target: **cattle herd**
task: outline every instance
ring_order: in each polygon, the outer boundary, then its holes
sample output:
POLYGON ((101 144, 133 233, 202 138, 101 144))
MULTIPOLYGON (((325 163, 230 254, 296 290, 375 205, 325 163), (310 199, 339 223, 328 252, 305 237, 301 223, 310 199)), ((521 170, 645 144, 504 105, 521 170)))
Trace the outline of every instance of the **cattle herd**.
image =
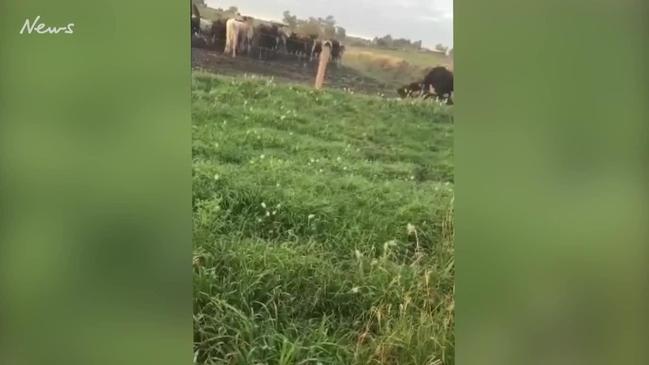
MULTIPOLYGON (((292 56, 302 60, 314 61, 318 58, 322 48, 323 40, 314 35, 304 35, 291 31, 285 24, 257 20, 246 16, 237 15, 229 19, 209 20, 202 18, 196 5, 192 3, 191 24, 191 35, 201 39, 208 47, 219 48, 223 46, 224 53, 233 57, 240 55, 246 55, 263 59, 269 59, 281 56, 292 56)), ((339 64, 346 47, 338 40, 332 39, 331 62, 339 64)))
MULTIPOLYGON (((324 43, 328 42, 331 46, 331 63, 339 64, 346 47, 336 39, 324 40, 315 35, 300 34, 292 31, 284 24, 257 20, 238 14, 230 19, 208 20, 201 17, 198 7, 192 3, 191 20, 191 36, 201 39, 208 47, 217 48, 223 47, 224 54, 233 56, 244 55, 266 60, 282 56, 289 56, 301 60, 311 62, 318 60, 324 43)), ((436 98, 445 100, 447 104, 453 104, 452 96, 453 92, 453 72, 442 66, 437 66, 430 70, 424 79, 404 86, 397 90, 398 94, 403 98, 409 97, 436 98)))

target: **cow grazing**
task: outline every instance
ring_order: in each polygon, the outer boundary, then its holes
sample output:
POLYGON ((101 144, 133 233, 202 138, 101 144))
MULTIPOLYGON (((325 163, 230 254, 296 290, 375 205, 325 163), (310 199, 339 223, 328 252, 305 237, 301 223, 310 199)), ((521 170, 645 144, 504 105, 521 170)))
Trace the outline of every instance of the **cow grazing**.
POLYGON ((436 97, 434 98, 446 99, 446 103, 449 105, 453 105, 452 95, 454 90, 453 79, 453 72, 442 66, 437 66, 430 70, 422 81, 414 82, 397 89, 398 94, 403 98, 410 97, 422 97, 425 99, 436 97))
POLYGON ((254 33, 250 18, 236 19, 238 18, 231 18, 226 21, 226 42, 224 50, 224 54, 231 54, 233 58, 236 57, 237 51, 248 53, 251 47, 254 33))
POLYGON ((454 77, 453 72, 442 66, 438 66, 430 70, 423 81, 423 85, 430 96, 434 96, 440 98, 446 98, 449 105, 453 104, 452 96, 454 89, 454 77))

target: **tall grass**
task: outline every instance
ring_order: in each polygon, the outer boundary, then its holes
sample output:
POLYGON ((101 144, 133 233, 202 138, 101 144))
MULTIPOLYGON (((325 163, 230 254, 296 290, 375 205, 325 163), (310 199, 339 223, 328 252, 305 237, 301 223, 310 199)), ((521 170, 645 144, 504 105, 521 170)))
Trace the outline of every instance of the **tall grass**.
POLYGON ((279 86, 268 80, 221 78, 198 73, 193 76, 192 96, 193 110, 194 300, 194 333, 195 361, 208 364, 452 364, 454 360, 453 310, 454 298, 452 115, 448 107, 435 104, 389 100, 334 91, 319 92, 297 86, 279 86))

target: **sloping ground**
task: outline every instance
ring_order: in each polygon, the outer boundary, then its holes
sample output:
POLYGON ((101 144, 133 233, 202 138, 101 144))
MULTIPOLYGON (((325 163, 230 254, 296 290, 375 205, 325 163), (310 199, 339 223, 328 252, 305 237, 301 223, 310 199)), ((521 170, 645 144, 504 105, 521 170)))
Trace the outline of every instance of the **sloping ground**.
MULTIPOLYGON (((252 57, 238 57, 234 59, 226 56, 217 51, 200 48, 192 48, 192 68, 202 70, 223 75, 237 76, 246 73, 275 78, 277 81, 303 84, 313 86, 317 65, 313 63, 301 62, 292 59, 286 60, 263 61, 252 57)), ((365 76, 353 69, 343 66, 330 66, 327 71, 325 83, 325 87, 342 89, 344 88, 368 94, 383 94, 387 96, 397 96, 396 87, 387 85, 372 78, 365 76)))
POLYGON ((344 64, 363 75, 377 80, 395 88, 423 79, 424 77, 431 68, 440 65, 452 69, 452 60, 448 57, 427 52, 421 52, 413 50, 405 50, 401 51, 366 47, 347 47, 343 60, 344 64))
POLYGON ((195 357, 200 364, 454 364, 454 270, 452 109, 432 103, 405 102, 334 91, 318 92, 302 86, 279 85, 267 80, 246 80, 195 73, 192 82, 193 123, 194 317, 195 357))

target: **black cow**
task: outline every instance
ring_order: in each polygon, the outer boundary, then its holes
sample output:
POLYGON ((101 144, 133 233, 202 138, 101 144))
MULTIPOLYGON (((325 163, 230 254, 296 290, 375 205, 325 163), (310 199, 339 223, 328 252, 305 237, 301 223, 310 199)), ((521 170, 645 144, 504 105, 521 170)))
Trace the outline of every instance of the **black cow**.
POLYGON ((423 81, 423 86, 428 94, 431 96, 435 96, 441 98, 447 98, 447 105, 453 105, 452 95, 454 90, 454 77, 453 72, 442 66, 438 66, 430 70, 423 81))

